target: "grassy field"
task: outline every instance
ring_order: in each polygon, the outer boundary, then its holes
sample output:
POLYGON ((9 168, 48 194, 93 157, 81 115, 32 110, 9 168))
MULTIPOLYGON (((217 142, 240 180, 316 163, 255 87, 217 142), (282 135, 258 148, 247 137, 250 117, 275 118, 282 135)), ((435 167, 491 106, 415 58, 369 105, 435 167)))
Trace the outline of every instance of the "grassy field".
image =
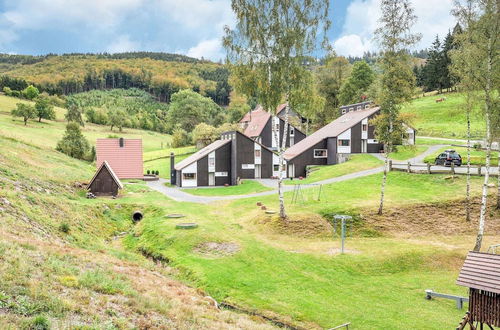
POLYGON ((182 189, 186 192, 194 195, 203 196, 222 196, 239 195, 243 195, 261 192, 272 190, 271 188, 264 186, 257 181, 249 180, 242 180, 240 184, 235 186, 207 188, 192 188, 182 189))
MULTIPOLYGON (((429 96, 418 98, 412 101, 403 111, 411 113, 415 115, 414 127, 418 130, 418 135, 425 136, 453 138, 457 138, 461 139, 466 138, 466 114, 462 107, 464 100, 463 95, 456 93, 450 93, 446 94, 429 96), (438 103, 435 102, 436 98, 446 97, 445 101, 438 103)), ((471 128, 472 138, 481 139, 484 135, 484 122, 478 112, 472 115, 471 128)))
POLYGON ((331 178, 338 177, 351 173, 378 167, 384 163, 377 158, 367 154, 359 154, 357 155, 352 155, 348 161, 340 164, 324 166, 317 166, 313 167, 313 170, 308 177, 302 180, 288 180, 284 183, 288 185, 299 184, 305 184, 317 182, 331 178))
POLYGON ((450 140, 435 138, 425 138, 419 137, 417 136, 416 140, 416 144, 419 145, 462 145, 465 143, 461 140, 450 140))
MULTIPOLYGON (((424 160, 424 162, 433 164, 435 162, 435 158, 441 153, 447 149, 453 149, 457 151, 461 155, 463 163, 466 164, 467 160, 467 148, 461 147, 446 147, 439 150, 436 154, 428 156, 424 160)), ((471 149, 471 165, 485 165, 486 153, 485 151, 471 149)), ((491 165, 494 166, 498 166, 498 152, 492 152, 491 165)))
MULTIPOLYGON (((2 95, 0 95, 0 131, 2 136, 5 136, 34 145, 46 148, 55 148, 57 141, 61 139, 64 133, 66 124, 64 121, 65 110, 59 107, 56 112, 57 121, 43 121, 39 123, 36 121, 29 121, 27 126, 24 126, 21 118, 14 118, 10 116, 10 112, 18 102, 24 102, 19 99, 2 95)), ((86 123, 82 131, 92 145, 95 145, 96 138, 105 138, 111 135, 127 138, 142 138, 144 152, 156 151, 167 147, 171 140, 171 136, 155 132, 125 128, 121 133, 116 128, 113 132, 106 126, 97 125, 86 123)))
POLYGON ((417 145, 413 146, 398 146, 397 151, 389 154, 389 158, 395 160, 405 160, 413 158, 421 154, 427 150, 429 148, 426 146, 417 145))

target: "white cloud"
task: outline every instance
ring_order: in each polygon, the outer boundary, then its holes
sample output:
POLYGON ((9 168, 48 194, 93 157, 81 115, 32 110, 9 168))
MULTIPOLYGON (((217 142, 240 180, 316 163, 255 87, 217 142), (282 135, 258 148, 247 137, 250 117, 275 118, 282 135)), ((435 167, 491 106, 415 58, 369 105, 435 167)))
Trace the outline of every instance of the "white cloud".
POLYGON ((224 54, 222 49, 221 40, 216 38, 217 39, 204 40, 199 43, 195 46, 189 49, 186 55, 192 57, 202 59, 200 58, 209 59, 215 61, 217 61, 223 58, 224 54))
POLYGON ((108 46, 107 51, 110 53, 114 53, 127 52, 140 50, 140 44, 137 42, 132 41, 128 35, 120 35, 115 41, 108 46))
MULTIPOLYGON (((348 7, 344 24, 341 35, 333 44, 338 54, 343 55, 361 55, 365 51, 372 51, 377 50, 377 45, 373 38, 373 32, 377 27, 380 14, 380 0, 354 0, 348 7)), ((428 48, 438 33, 441 39, 448 33, 448 29, 452 29, 455 23, 455 18, 450 14, 453 4, 453 0, 414 0, 412 4, 418 19, 412 31, 417 32, 422 34, 422 39, 415 49, 428 48)))

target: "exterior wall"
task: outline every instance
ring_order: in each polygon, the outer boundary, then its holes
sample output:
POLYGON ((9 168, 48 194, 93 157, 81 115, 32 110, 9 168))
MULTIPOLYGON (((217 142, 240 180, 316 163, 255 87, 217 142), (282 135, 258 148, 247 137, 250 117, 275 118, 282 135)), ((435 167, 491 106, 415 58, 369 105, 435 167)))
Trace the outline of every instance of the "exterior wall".
POLYGON ((255 178, 255 168, 254 145, 254 141, 244 136, 240 136, 240 134, 236 133, 236 139, 231 143, 236 144, 236 152, 234 156, 236 159, 236 170, 237 176, 241 179, 251 179, 255 178), (243 169, 243 164, 250 165, 251 168, 243 169))
POLYGON ((262 158, 261 173, 261 178, 271 178, 273 175, 273 157, 274 153, 273 153, 267 149, 263 148, 262 147, 261 156, 262 154, 261 160, 262 158))
POLYGON ((124 145, 120 148, 120 139, 114 138, 108 139, 97 139, 96 146, 96 167, 99 168, 104 161, 107 161, 119 179, 142 179, 144 174, 143 167, 143 160, 142 139, 123 139, 124 145))
POLYGON ((378 143, 373 143, 375 139, 375 133, 374 135, 375 128, 374 126, 370 124, 370 121, 378 114, 374 114, 368 118, 368 137, 367 152, 370 153, 379 153, 382 149, 383 151, 383 144, 378 143))
POLYGON ((215 169, 216 173, 215 178, 215 186, 219 186, 227 184, 231 184, 231 144, 226 144, 220 148, 215 151, 215 156, 216 160, 215 169), (227 176, 218 176, 217 173, 221 173, 223 172, 227 172, 227 176))
POLYGON ((327 139, 327 165, 333 165, 337 163, 337 138, 333 137, 327 139))
POLYGON ((89 187, 89 189, 94 195, 99 196, 116 196, 118 193, 118 184, 114 180, 108 170, 103 166, 100 171, 94 180, 89 187))
POLYGON ((362 129, 362 124, 360 121, 359 123, 352 127, 351 130, 351 153, 361 153, 361 149, 362 129))
POLYGON ((197 178, 194 180, 186 180, 182 177, 184 173, 193 173, 197 175, 197 162, 194 162, 194 163, 186 167, 180 171, 177 172, 181 174, 181 180, 178 181, 181 183, 179 183, 181 187, 196 187, 197 185, 197 178))
POLYGON ((208 178, 208 155, 196 161, 197 171, 197 186, 207 186, 209 185, 208 178))
POLYGON ((265 145, 263 146, 271 147, 273 143, 272 128, 272 126, 271 121, 272 123, 271 117, 267 122, 264 128, 261 133, 260 138, 261 136, 261 144, 265 145))
POLYGON ((314 158, 314 149, 327 149, 327 140, 323 140, 318 143, 301 154, 296 157, 292 159, 287 163, 295 165, 295 177, 301 177, 299 176, 306 177, 306 167, 309 165, 327 165, 328 158, 314 158))
POLYGON ((338 146, 337 151, 339 153, 351 153, 351 142, 352 144, 351 137, 351 129, 349 129, 337 136, 338 141, 341 140, 348 140, 350 141, 350 145, 348 146, 338 146))
MULTIPOLYGON (((261 139, 261 144, 269 148, 276 148, 276 142, 273 135, 272 127, 273 117, 269 119, 261 133, 260 137, 261 139)), ((279 143, 282 143, 282 139, 284 131, 284 121, 279 117, 274 117, 274 120, 279 120, 280 125, 279 132, 279 143)), ((295 128, 294 144, 295 144, 304 139, 306 135, 295 128)), ((286 147, 290 147, 290 131, 288 128, 287 132, 287 136, 286 147)))
POLYGON ((296 144, 302 140, 306 137, 306 135, 300 131, 296 129, 295 130, 294 144, 296 144))

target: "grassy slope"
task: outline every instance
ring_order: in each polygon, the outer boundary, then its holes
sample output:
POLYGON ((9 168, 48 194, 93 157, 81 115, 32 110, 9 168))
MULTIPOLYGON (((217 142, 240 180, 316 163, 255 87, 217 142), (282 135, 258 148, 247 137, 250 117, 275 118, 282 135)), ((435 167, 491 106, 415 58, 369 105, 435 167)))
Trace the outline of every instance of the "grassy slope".
MULTIPOLYGON (((2 135, 38 146, 54 148, 64 134, 65 126, 64 117, 65 109, 57 108, 57 121, 42 121, 42 124, 35 121, 29 121, 26 127, 23 124, 21 118, 13 118, 8 114, 20 100, 16 98, 0 95, 0 130, 2 135)), ((116 135, 126 138, 143 138, 143 147, 145 152, 158 150, 168 145, 172 138, 168 135, 155 132, 131 129, 126 129, 122 132, 118 132, 118 130, 110 131, 109 127, 87 123, 82 132, 93 146, 97 138, 105 138, 111 135, 116 135)))
MULTIPOLYGON (((461 147, 444 147, 435 154, 427 157, 424 160, 424 162, 433 164, 435 162, 435 158, 442 152, 447 149, 453 149, 457 151, 461 155, 463 163, 466 164, 467 160, 467 148, 461 147)), ((471 165, 485 165, 486 153, 485 151, 482 151, 471 149, 471 165)), ((498 166, 498 152, 492 152, 492 156, 491 163, 492 166, 498 166)))
POLYGON ((342 176, 351 173, 355 172, 369 169, 377 167, 383 164, 380 160, 370 155, 364 154, 360 154, 358 155, 353 155, 348 162, 335 165, 323 166, 317 166, 315 170, 306 178, 302 180, 297 180, 285 181, 285 184, 289 185, 294 184, 305 184, 312 183, 320 181, 331 178, 342 176))
POLYGON ((271 190, 271 188, 263 186, 263 185, 256 181, 248 180, 243 180, 239 185, 235 186, 208 188, 194 188, 182 189, 186 192, 194 195, 205 196, 219 196, 240 195, 244 195, 254 193, 262 192, 271 190))
POLYGON ((395 152, 390 153, 389 158, 395 160, 405 160, 413 158, 424 152, 428 149, 428 147, 419 145, 415 145, 417 146, 398 146, 398 150, 395 152))
MULTIPOLYGON (((461 108, 463 101, 463 95, 456 93, 443 94, 447 99, 443 102, 437 103, 434 101, 442 96, 429 96, 416 99, 411 102, 404 110, 415 115, 415 120, 414 125, 418 132, 418 135, 427 136, 453 138, 466 138, 466 118, 465 111, 461 108)), ((471 131, 473 138, 482 138, 484 135, 484 124, 478 114, 472 116, 471 131)))
POLYGON ((154 206, 151 202, 161 196, 143 194, 145 186, 127 186, 119 200, 105 199, 85 200, 83 191, 74 190, 71 182, 86 180, 93 174, 93 166, 70 158, 46 148, 40 148, 4 137, 0 131, 0 143, 2 150, 0 157, 0 214, 2 221, 0 232, 0 329, 35 328, 41 321, 48 322, 54 328, 88 328, 97 329, 120 328, 229 328, 268 328, 267 324, 227 311, 217 312, 203 295, 172 279, 171 268, 154 263, 134 252, 125 251, 114 235, 133 229, 129 214, 134 210, 141 209, 147 217, 165 212, 161 207, 154 206), (64 222, 70 232, 64 233, 60 228, 64 222))

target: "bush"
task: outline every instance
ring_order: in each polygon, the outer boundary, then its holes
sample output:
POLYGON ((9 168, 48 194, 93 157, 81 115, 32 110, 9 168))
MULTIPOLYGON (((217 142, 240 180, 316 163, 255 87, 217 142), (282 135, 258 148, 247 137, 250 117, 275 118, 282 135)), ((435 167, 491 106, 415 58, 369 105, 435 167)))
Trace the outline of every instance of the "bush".
POLYGON ((11 96, 15 97, 19 97, 21 96, 21 92, 16 90, 12 90, 11 95, 11 96))
POLYGON ((66 223, 61 223, 59 227, 59 231, 63 232, 64 233, 69 233, 70 229, 69 225, 66 223))
POLYGON ((57 144, 56 150, 66 154, 67 155, 74 158, 85 160, 88 155, 90 147, 88 142, 81 132, 80 127, 78 124, 79 123, 71 122, 67 124, 65 134, 62 139, 57 144))
POLYGON ((159 171, 157 170, 156 169, 155 173, 158 177, 159 174, 159 171))
POLYGON ((176 128, 178 129, 175 129, 173 134, 172 137, 172 147, 175 148, 187 146, 191 143, 190 138, 187 132, 180 128, 176 128))
POLYGON ((35 99, 40 93, 38 89, 32 85, 30 85, 25 89, 23 91, 23 96, 28 99, 31 100, 35 99))
POLYGON ((6 86, 3 89, 4 94, 8 96, 11 96, 12 94, 12 89, 6 86))
POLYGON ((150 170, 149 169, 145 172, 149 175, 150 174, 150 170))

